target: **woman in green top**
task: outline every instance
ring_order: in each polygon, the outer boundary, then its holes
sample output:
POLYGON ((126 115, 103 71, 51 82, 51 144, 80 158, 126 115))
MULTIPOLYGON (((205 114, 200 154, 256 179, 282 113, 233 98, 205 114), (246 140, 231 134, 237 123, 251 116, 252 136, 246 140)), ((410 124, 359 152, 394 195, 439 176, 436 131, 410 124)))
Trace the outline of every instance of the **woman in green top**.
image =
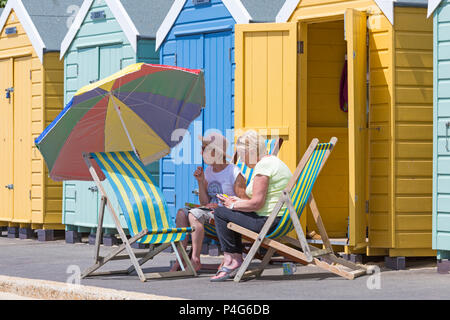
MULTIPOLYGON (((247 197, 243 198, 234 197, 218 196, 225 206, 215 209, 214 217, 217 233, 222 250, 224 253, 224 260, 221 267, 215 276, 210 281, 217 282, 226 280, 234 276, 242 263, 242 253, 243 249, 241 235, 227 228, 227 223, 232 222, 255 232, 260 232, 268 217, 273 210, 282 193, 292 176, 292 174, 288 167, 276 156, 268 155, 265 144, 265 140, 254 131, 250 130, 238 138, 236 146, 239 157, 243 160, 248 167, 254 170, 252 178, 246 190, 247 197)), ((268 233, 272 232, 279 222, 280 216, 273 223, 268 233)), ((284 210, 280 210, 281 215, 284 210)))

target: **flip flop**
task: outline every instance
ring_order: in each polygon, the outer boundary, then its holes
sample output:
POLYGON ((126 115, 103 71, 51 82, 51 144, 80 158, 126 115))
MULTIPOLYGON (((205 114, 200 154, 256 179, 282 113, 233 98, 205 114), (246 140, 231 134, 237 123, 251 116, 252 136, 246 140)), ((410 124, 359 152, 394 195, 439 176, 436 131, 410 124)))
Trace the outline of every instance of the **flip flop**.
POLYGON ((221 277, 213 279, 211 277, 210 282, 222 282, 234 277, 236 274, 239 268, 239 267, 232 269, 227 268, 222 266, 216 273, 216 275, 217 275, 222 272, 225 272, 225 275, 221 277))

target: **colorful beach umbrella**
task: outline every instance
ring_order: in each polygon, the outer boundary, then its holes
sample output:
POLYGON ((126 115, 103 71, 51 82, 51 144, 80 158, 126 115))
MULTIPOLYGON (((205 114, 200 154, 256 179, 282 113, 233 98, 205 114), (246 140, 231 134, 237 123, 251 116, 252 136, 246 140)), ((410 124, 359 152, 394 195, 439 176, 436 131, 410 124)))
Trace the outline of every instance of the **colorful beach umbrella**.
POLYGON ((145 64, 141 63, 132 65, 109 77, 87 86, 81 88, 58 116, 35 141, 47 164, 50 176, 54 181, 71 180, 93 180, 81 154, 89 152, 135 151, 144 164, 149 164, 169 154, 170 150, 180 142, 179 134, 175 135, 178 139, 172 139, 172 133, 178 129, 187 129, 192 121, 198 117, 205 105, 205 94, 204 77, 202 71, 169 66, 145 64))

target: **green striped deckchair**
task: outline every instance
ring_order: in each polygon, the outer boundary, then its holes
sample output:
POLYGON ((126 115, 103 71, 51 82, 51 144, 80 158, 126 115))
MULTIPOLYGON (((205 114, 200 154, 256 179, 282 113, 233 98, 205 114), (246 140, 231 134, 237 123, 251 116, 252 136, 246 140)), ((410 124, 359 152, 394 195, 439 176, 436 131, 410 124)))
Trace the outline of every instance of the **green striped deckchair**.
POLYGON ((150 174, 134 152, 103 152, 83 155, 92 176, 102 196, 102 203, 99 214, 99 222, 96 236, 95 257, 95 263, 83 273, 82 277, 99 275, 125 273, 129 274, 135 270, 142 282, 149 278, 197 275, 180 241, 184 240, 189 233, 194 229, 190 228, 177 228, 170 217, 166 202, 161 191, 155 184, 150 174), (174 272, 150 273, 144 274, 141 268, 143 264, 171 245, 182 267, 182 271, 174 272), (104 212, 107 205, 123 243, 104 258, 99 255, 104 212), (117 198, 125 218, 131 238, 127 239, 119 221, 117 213, 110 203, 101 182, 100 177, 108 180, 117 198), (125 270, 102 272, 93 273, 108 261, 128 258, 124 255, 117 255, 125 249, 132 263, 131 267, 125 270), (135 254, 130 246, 134 243, 150 244, 149 252, 141 254, 135 254), (181 260, 180 253, 186 262, 187 270, 185 269, 181 260), (142 257, 138 262, 137 257, 142 257))
MULTIPOLYGON (((250 182, 253 175, 253 168, 249 168, 238 156, 236 151, 233 157, 233 161, 240 170, 246 180, 247 186, 250 182)), ((277 156, 281 147, 283 142, 283 138, 274 138, 265 140, 267 151, 267 153, 273 155, 277 156)), ((210 238, 217 240, 217 235, 216 230, 214 224, 208 223, 204 224, 205 235, 210 238)))
POLYGON ((338 257, 334 253, 312 193, 313 187, 319 174, 335 146, 337 139, 333 137, 329 143, 319 143, 317 139, 313 139, 309 147, 300 162, 292 178, 283 192, 276 206, 259 234, 232 223, 228 223, 228 228, 243 235, 247 239, 254 243, 234 279, 238 283, 244 275, 259 277, 275 252, 290 259, 303 264, 313 263, 317 266, 349 279, 365 274, 367 270, 363 267, 338 257), (319 249, 308 244, 304 235, 299 219, 307 204, 309 204, 318 229, 326 249, 319 249), (250 271, 246 271, 260 246, 268 249, 258 269, 250 271), (277 216, 281 216, 279 223, 270 234, 268 232, 277 216), (288 238, 287 234, 294 229, 299 239, 288 238), (287 246, 285 242, 296 247, 287 246))

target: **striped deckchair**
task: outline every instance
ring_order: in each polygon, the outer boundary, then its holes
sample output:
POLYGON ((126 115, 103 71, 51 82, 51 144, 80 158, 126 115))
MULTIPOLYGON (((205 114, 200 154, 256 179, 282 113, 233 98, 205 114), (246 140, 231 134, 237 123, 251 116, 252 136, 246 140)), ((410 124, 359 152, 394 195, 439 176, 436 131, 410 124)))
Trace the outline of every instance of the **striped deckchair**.
POLYGON ((125 273, 129 274, 135 270, 142 282, 153 277, 196 276, 196 273, 181 242, 194 229, 190 228, 177 228, 170 217, 166 202, 161 191, 155 184, 151 176, 134 152, 109 152, 107 153, 98 153, 84 154, 83 156, 91 174, 102 196, 102 203, 99 213, 98 229, 96 234, 95 257, 95 263, 82 274, 83 278, 88 276, 125 273), (171 245, 183 270, 175 272, 150 273, 144 274, 141 268, 143 264, 171 245), (106 256, 100 257, 100 243, 104 213, 106 205, 108 207, 116 226, 123 244, 113 250, 106 256), (131 238, 127 239, 119 221, 117 213, 110 202, 97 172, 99 167, 101 176, 108 180, 117 198, 125 218, 131 238), (110 260, 121 260, 128 257, 124 255, 117 255, 125 249, 133 265, 126 270, 93 273, 110 260), (131 245, 135 243, 150 244, 150 251, 139 254, 133 252, 131 245), (186 264, 186 270, 181 262, 180 252, 186 264), (137 257, 141 258, 138 262, 137 257))
MULTIPOLYGON (((247 187, 253 175, 253 169, 248 167, 238 156, 236 151, 233 156, 233 163, 239 168, 243 175, 246 180, 247 187)), ((283 138, 275 138, 271 139, 267 139, 265 142, 266 143, 267 153, 273 155, 277 156, 281 147, 283 142, 283 138)), ((205 223, 204 226, 205 234, 206 236, 215 240, 218 240, 216 230, 214 224, 209 223, 205 223)))
POLYGON ((245 238, 253 242, 252 246, 234 279, 238 283, 245 276, 254 276, 259 277, 275 252, 287 258, 305 265, 310 263, 346 278, 351 279, 366 274, 367 270, 364 266, 358 265, 338 257, 334 253, 312 193, 313 186, 338 139, 333 137, 329 143, 323 143, 319 144, 318 139, 313 139, 309 147, 300 162, 292 178, 285 189, 273 211, 268 218, 260 233, 258 234, 233 223, 228 223, 228 228, 240 234, 245 238), (324 245, 325 249, 319 249, 308 244, 304 235, 299 219, 307 204, 309 204, 324 245), (268 249, 259 267, 255 270, 246 271, 260 246, 268 249), (269 229, 280 212, 282 212, 280 221, 273 231, 268 235, 269 229), (294 229, 299 239, 288 238, 287 234, 294 229), (283 243, 290 243, 290 247, 283 243))

